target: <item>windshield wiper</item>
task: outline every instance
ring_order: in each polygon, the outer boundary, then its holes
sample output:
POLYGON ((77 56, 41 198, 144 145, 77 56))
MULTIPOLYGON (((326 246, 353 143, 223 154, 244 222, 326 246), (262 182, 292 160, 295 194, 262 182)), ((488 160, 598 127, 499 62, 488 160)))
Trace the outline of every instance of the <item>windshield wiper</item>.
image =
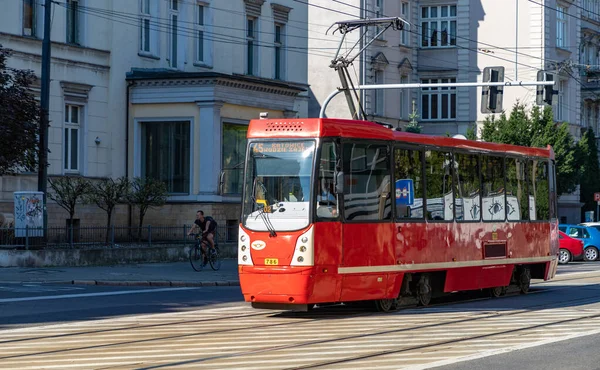
MULTIPOLYGON (((266 213, 264 205, 260 208, 259 209, 257 214, 257 218, 260 216, 264 223, 271 237, 273 237, 277 236, 275 229, 266 213)), ((262 205, 260 202, 259 204, 253 195, 252 198, 253 202, 257 205, 262 205)))
MULTIPOLYGON (((273 237, 277 236, 275 229, 270 220, 268 216, 269 215, 265 215, 265 209, 267 206, 266 204, 261 208, 260 208, 258 212, 257 217, 260 216, 264 223, 271 237, 273 237)), ((256 205, 260 205, 262 204, 258 203, 254 195, 255 193, 256 184, 261 181, 259 181, 256 177, 253 185, 252 194, 251 198, 256 205)), ((263 184, 261 183, 261 187, 262 187, 266 198, 266 190, 263 184)))

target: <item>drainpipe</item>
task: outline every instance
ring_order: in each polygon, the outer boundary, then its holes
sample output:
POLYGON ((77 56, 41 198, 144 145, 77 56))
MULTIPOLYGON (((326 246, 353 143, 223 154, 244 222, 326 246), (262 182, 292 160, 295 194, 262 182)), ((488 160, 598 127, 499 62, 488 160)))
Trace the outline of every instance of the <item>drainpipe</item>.
MULTIPOLYGON (((128 179, 129 175, 129 164, 128 166, 129 158, 129 114, 130 108, 129 110, 130 100, 130 87, 135 83, 132 81, 128 81, 126 89, 126 126, 125 124, 126 130, 125 136, 126 140, 125 165, 125 175, 128 179)), ((132 224, 132 206, 128 203, 128 230, 131 230, 132 224)))

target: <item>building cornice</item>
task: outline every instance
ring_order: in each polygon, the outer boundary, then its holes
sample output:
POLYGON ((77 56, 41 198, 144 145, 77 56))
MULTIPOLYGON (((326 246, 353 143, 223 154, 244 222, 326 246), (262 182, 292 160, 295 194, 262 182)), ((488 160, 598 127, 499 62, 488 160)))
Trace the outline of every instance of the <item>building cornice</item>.
POLYGON ((159 71, 145 71, 135 70, 127 74, 127 80, 134 81, 135 85, 140 87, 145 86, 179 87, 184 86, 220 86, 241 89, 256 92, 277 94, 287 96, 296 96, 307 89, 297 84, 289 83, 254 77, 239 75, 230 75, 213 72, 181 72, 159 71))

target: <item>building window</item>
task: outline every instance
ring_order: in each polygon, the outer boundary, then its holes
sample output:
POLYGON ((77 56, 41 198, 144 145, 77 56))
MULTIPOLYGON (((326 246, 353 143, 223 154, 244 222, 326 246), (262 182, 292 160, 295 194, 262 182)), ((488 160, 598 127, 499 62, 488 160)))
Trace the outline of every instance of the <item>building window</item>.
POLYGON ((275 79, 284 79, 283 75, 285 63, 284 54, 284 24, 275 24, 274 50, 275 54, 275 79))
POLYGON ((567 12, 567 8, 562 6, 557 6, 557 39, 556 43, 557 47, 566 48, 567 30, 567 18, 566 20, 567 12))
MULTIPOLYGON (((408 98, 410 95, 410 90, 408 89, 400 89, 399 92, 400 92, 399 107, 399 118, 404 119, 408 118, 409 113, 408 102, 408 98)), ((408 76, 404 75, 402 75, 400 79, 400 83, 403 84, 408 84, 409 80, 408 76)))
MULTIPOLYGON (((384 115, 384 101, 385 97, 383 89, 374 89, 375 100, 374 104, 375 110, 374 114, 382 116, 384 115)), ((384 71, 376 70, 375 73, 375 84, 384 84, 384 71)))
POLYGON ((140 15, 140 50, 143 52, 151 52, 151 36, 150 23, 151 19, 150 0, 141 0, 140 15))
POLYGON ((258 62, 257 31, 258 23, 256 17, 247 17, 247 31, 246 35, 247 45, 247 75, 255 75, 258 62))
POLYGON ((242 195, 244 163, 245 163, 245 153, 247 141, 246 137, 248 128, 247 125, 228 123, 223 123, 222 140, 222 168, 224 173, 223 184, 223 194, 227 194, 242 195))
POLYGON ((80 45, 80 30, 81 22, 79 6, 79 0, 67 0, 67 43, 75 44, 80 45))
POLYGON ((558 94, 557 105, 555 113, 555 119, 556 121, 560 121, 564 120, 564 111, 565 103, 566 81, 564 80, 559 80, 558 83, 558 94))
MULTIPOLYGON (((401 5, 401 14, 402 18, 408 22, 410 22, 409 5, 407 2, 402 2, 401 5)), ((401 32, 401 44, 405 46, 409 46, 409 31, 406 29, 407 25, 405 24, 403 29, 401 32)))
POLYGON ((174 194, 190 194, 190 140, 191 134, 189 121, 172 121, 170 122, 142 122, 142 143, 141 148, 142 152, 141 177, 149 177, 160 180, 165 182, 169 193, 174 194))
MULTIPOLYGON (((428 88, 426 87, 421 89, 421 116, 423 120, 445 120, 456 119, 456 87, 434 87, 428 88)), ((432 83, 455 83, 457 79, 453 78, 447 79, 425 79, 421 80, 421 83, 425 84, 432 83)))
POLYGON ((421 46, 426 48, 433 47, 446 47, 456 45, 456 29, 457 25, 456 16, 457 5, 445 5, 441 6, 431 6, 421 7, 421 46))
POLYGON ((65 117, 63 149, 64 149, 64 171, 79 171, 80 149, 80 132, 81 125, 82 107, 77 105, 65 104, 65 117))
POLYGON ((178 0, 169 0, 169 39, 169 66, 173 68, 177 68, 178 64, 178 5, 178 0))
POLYGON ((37 36, 37 17, 36 0, 23 0, 23 19, 22 21, 23 27, 22 31, 24 36, 30 36, 34 37, 37 36))
POLYGON ((196 62, 202 63, 206 62, 205 30, 206 20, 205 22, 206 12, 206 8, 205 4, 197 4, 196 21, 196 62))
MULTIPOLYGON (((376 0, 375 3, 374 9, 375 13, 375 18, 379 18, 383 17, 383 12, 384 12, 383 8, 383 4, 384 0, 376 0)), ((382 26, 377 26, 376 29, 377 34, 378 34, 386 27, 382 26)), ((377 39, 380 40, 384 40, 384 37, 382 33, 377 39)))

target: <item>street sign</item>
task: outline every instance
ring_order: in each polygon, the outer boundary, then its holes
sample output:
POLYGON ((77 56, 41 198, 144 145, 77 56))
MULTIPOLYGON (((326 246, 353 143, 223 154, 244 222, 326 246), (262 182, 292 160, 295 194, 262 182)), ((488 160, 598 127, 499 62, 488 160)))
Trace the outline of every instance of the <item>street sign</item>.
POLYGON ((600 202, 600 192, 596 192, 595 194, 594 192, 594 201, 600 202))

